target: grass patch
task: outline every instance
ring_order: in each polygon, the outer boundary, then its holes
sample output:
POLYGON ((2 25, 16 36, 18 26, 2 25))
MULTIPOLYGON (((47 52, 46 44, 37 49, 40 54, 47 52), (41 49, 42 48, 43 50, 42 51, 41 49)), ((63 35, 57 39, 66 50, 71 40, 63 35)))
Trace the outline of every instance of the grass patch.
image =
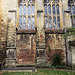
POLYGON ((30 72, 32 73, 28 72, 6 72, 1 75, 75 75, 75 71, 62 71, 50 70, 39 70, 36 72, 30 72))

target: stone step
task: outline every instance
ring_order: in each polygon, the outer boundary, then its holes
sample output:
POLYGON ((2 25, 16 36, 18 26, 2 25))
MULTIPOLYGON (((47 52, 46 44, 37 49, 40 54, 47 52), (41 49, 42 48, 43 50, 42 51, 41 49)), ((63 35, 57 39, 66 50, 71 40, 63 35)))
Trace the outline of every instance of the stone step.
POLYGON ((42 63, 46 62, 46 57, 38 57, 37 59, 37 63, 42 63))
POLYGON ((6 72, 9 71, 13 72, 11 71, 15 72, 20 71, 22 72, 23 71, 30 72, 34 71, 37 72, 36 68, 34 67, 6 67, 8 68, 4 68, 1 70, 6 72))

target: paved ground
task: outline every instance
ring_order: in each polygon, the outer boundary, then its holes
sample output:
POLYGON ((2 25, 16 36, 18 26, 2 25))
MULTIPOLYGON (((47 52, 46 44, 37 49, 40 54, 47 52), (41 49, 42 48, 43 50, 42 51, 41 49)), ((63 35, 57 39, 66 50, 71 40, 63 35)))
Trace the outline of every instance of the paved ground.
POLYGON ((0 71, 28 71, 26 72, 30 71, 28 72, 36 71, 36 68, 34 67, 7 67, 9 68, 5 68, 0 71))

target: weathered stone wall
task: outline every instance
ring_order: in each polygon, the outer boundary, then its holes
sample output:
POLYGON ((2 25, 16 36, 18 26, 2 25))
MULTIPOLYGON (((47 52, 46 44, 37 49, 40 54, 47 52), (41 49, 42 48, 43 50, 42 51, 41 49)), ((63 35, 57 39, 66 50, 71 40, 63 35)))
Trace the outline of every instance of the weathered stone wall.
POLYGON ((17 1, 19 0, 15 0, 11 1, 13 0, 4 1, 6 2, 6 11, 8 12, 7 15, 7 21, 8 19, 7 28, 7 46, 6 49, 7 47, 6 53, 7 57, 6 60, 6 64, 14 64, 16 61, 16 15, 17 1))
MULTIPOLYGON (((62 52, 62 56, 65 57, 65 42, 63 36, 62 38, 62 34, 46 34, 46 51, 47 55, 46 53, 47 59, 48 62, 50 58, 49 59, 49 54, 50 52, 50 56, 52 59, 52 54, 55 52, 62 52)), ((65 58, 64 61, 65 63, 65 58)))
POLYGON ((17 34, 17 63, 20 64, 26 64, 35 63, 35 62, 36 58, 35 60, 36 52, 36 35, 34 34, 17 34))
MULTIPOLYGON (((25 33, 16 34, 16 28, 18 25, 19 18, 18 14, 19 16, 19 10, 18 12, 19 7, 18 2, 22 0, 1 0, 0 3, 0 47, 1 49, 5 49, 6 47, 6 53, 7 57, 6 60, 6 64, 11 64, 12 62, 12 64, 16 63, 17 60, 17 63, 24 64, 31 63, 35 63, 36 58, 37 60, 37 62, 45 62, 46 60, 45 54, 46 50, 50 49, 53 50, 61 50, 65 57, 65 43, 63 37, 62 39, 62 34, 49 34, 51 33, 45 34, 44 21, 45 21, 44 18, 44 0, 36 0, 35 7, 36 7, 35 12, 36 12, 35 15, 35 26, 37 29, 37 31, 35 35, 32 33, 33 34, 25 33), (37 55, 37 59, 36 57, 37 55)), ((62 29, 67 28, 71 26, 71 22, 70 13, 68 10, 68 0, 59 0, 60 2, 60 18, 62 21, 61 25, 62 29)), ((70 52, 68 52, 69 57, 70 56, 70 52)))

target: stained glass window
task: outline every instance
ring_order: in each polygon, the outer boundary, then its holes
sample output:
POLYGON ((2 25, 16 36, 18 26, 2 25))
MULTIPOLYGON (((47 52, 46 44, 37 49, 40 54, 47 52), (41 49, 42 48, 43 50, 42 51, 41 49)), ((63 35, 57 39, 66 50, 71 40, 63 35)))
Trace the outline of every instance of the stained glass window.
POLYGON ((70 15, 73 28, 74 26, 75 28, 75 16, 74 18, 75 12, 75 7, 74 3, 75 1, 73 0, 69 0, 68 3, 68 7, 70 11, 70 15))
POLYGON ((34 29, 35 27, 35 5, 34 1, 36 0, 22 0, 19 7, 19 29, 34 29))
POLYGON ((35 19, 36 18, 32 17, 32 29, 36 28, 35 27, 35 19))
POLYGON ((61 28, 60 25, 60 14, 59 7, 60 9, 59 4, 59 2, 58 4, 59 0, 48 0, 49 1, 45 0, 44 8, 45 16, 45 28, 48 29, 52 29, 56 28, 57 29, 61 28), (52 1, 52 3, 50 2, 52 1))
POLYGON ((19 11, 19 15, 22 15, 22 5, 20 5, 19 11))
POLYGON ((45 23, 47 29, 48 27, 48 17, 45 17, 45 23))
POLYGON ((35 7, 36 6, 32 5, 32 15, 36 14, 35 13, 35 7))
POLYGON ((52 28, 52 19, 53 18, 49 17, 49 28, 52 28))
POLYGON ((45 15, 47 15, 47 5, 46 4, 44 9, 45 11, 45 15))
POLYGON ((55 15, 55 5, 53 5, 53 15, 55 15))
POLYGON ((26 15, 26 5, 24 5, 24 10, 23 8, 24 11, 24 15, 26 15))
POLYGON ((28 17, 28 29, 31 29, 31 19, 32 18, 28 17))
POLYGON ((20 17, 19 20, 19 29, 22 29, 22 17, 20 17))
POLYGON ((48 5, 48 12, 50 16, 51 14, 51 7, 52 6, 48 5))
POLYGON ((23 28, 26 29, 26 17, 23 17, 23 28))
POLYGON ((31 15, 31 7, 32 6, 28 5, 28 15, 31 15))
POLYGON ((60 17, 57 17, 58 27, 59 29, 60 27, 60 17))
POLYGON ((57 10, 57 15, 59 15, 59 6, 58 5, 56 6, 57 10))
POLYGON ((56 17, 53 17, 53 27, 56 28, 57 28, 56 21, 56 17))

